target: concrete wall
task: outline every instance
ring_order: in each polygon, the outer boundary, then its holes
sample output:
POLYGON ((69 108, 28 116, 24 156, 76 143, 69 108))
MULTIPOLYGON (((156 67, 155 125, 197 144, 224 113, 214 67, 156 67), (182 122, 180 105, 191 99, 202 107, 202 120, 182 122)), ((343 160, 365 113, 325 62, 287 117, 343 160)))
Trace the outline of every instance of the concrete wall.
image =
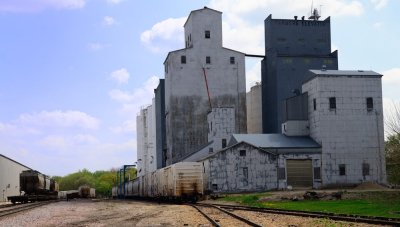
POLYGON ((157 169, 157 163, 156 140, 156 115, 154 107, 155 107, 155 100, 153 97, 152 104, 146 108, 141 110, 139 115, 137 117, 137 153, 138 167, 139 173, 138 171, 138 176, 142 176, 147 173, 153 171, 157 169))
POLYGON ((250 134, 258 134, 262 133, 262 102, 261 83, 259 83, 252 87, 251 87, 250 91, 246 93, 246 98, 247 118, 247 132, 250 134))
POLYGON ((309 69, 321 69, 324 64, 327 69, 338 69, 337 51, 331 53, 330 26, 330 18, 323 21, 318 21, 278 19, 272 19, 271 14, 265 21, 265 44, 266 56, 262 63, 262 101, 263 133, 280 133, 283 120, 283 104, 284 100, 295 95, 294 92, 296 89, 300 92, 302 83, 307 79, 309 69))
POLYGON ((8 195, 9 196, 13 196, 20 195, 20 184, 19 179, 20 173, 24 170, 26 170, 31 169, 14 161, 2 155, 0 155, 0 202, 8 201, 7 200, 8 195))
POLYGON ((332 185, 357 184, 366 181, 386 182, 386 178, 384 152, 384 139, 382 105, 382 86, 380 77, 356 76, 328 76, 318 76, 304 84, 302 88, 303 92, 308 92, 309 98, 309 112, 310 136, 316 141, 322 145, 322 182, 325 186, 332 185), (373 109, 367 111, 366 102, 367 97, 373 97, 373 109), (336 97, 336 109, 330 109, 329 102, 330 97, 336 97), (363 164, 369 164, 369 174, 363 177, 362 168, 363 164), (345 175, 340 175, 339 170, 339 165, 345 165, 345 175), (313 99, 316 99, 316 110, 314 110, 313 99))
POLYGON ((207 116, 208 126, 209 124, 208 142, 213 141, 215 142, 212 145, 213 151, 217 151, 223 148, 222 145, 222 140, 225 140, 225 146, 227 146, 229 140, 232 135, 235 131, 235 108, 213 108, 211 112, 207 116))
POLYGON ((174 163, 207 143, 208 128, 207 115, 211 108, 220 107, 231 107, 235 109, 235 133, 246 133, 245 82, 245 69, 244 54, 231 50, 222 47, 222 24, 221 13, 210 9, 202 9, 192 12, 185 25, 185 34, 190 34, 193 45, 187 48, 169 53, 164 63, 165 67, 165 95, 166 119, 167 165, 174 163), (205 29, 209 30, 211 37, 220 38, 218 40, 204 38, 205 29), (210 107, 205 79, 206 75, 211 103, 210 107), (181 56, 186 56, 186 64, 181 63, 181 56), (231 65, 229 57, 235 57, 235 62, 231 65), (211 64, 205 63, 208 55, 211 59, 211 64))
POLYGON ((141 109, 139 114, 136 118, 137 136, 137 165, 138 171, 137 173, 138 177, 142 176, 146 173, 144 171, 145 165, 145 152, 147 148, 146 144, 147 138, 147 127, 145 123, 146 121, 147 113, 147 109, 141 109))

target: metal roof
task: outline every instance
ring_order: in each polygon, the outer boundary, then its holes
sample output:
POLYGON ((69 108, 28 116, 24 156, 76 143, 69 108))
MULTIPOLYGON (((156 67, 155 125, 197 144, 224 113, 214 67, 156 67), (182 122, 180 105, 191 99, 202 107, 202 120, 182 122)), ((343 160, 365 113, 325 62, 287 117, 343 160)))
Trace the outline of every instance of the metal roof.
POLYGON ((243 141, 251 144, 257 147, 264 148, 320 148, 321 146, 311 138, 307 136, 288 136, 281 134, 233 134, 229 143, 229 146, 243 141))
POLYGON ((381 77, 382 75, 373 71, 367 70, 330 70, 326 69, 328 70, 308 70, 311 72, 319 76, 368 76, 381 77))
POLYGON ((8 159, 8 160, 20 165, 21 166, 22 166, 30 170, 33 170, 31 168, 14 160, 2 154, 0 154, 0 157, 2 157, 6 159, 8 159))

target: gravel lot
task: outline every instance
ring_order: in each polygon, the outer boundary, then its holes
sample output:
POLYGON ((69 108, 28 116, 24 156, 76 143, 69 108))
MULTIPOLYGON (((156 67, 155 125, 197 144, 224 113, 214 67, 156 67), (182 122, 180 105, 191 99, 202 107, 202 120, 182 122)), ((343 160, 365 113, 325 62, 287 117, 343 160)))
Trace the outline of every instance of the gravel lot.
MULTIPOLYGON (((63 201, 54 203, 16 214, 4 218, 0 218, 0 226, 67 226, 211 226, 205 218, 192 207, 183 205, 174 205, 137 201, 122 201, 112 200, 106 201, 74 200, 69 202, 63 201)), ((355 225, 350 223, 338 222, 333 222, 326 220, 279 215, 250 214, 242 212, 237 213, 256 221, 264 226, 364 226, 368 225, 355 225)))

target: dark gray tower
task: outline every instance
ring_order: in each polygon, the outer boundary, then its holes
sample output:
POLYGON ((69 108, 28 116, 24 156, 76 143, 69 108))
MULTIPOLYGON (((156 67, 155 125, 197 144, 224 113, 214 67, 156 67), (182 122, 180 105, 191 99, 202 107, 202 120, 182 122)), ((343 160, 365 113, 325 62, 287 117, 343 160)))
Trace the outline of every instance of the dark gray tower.
POLYGON ((154 89, 155 97, 155 102, 156 124, 156 140, 157 170, 166 166, 166 142, 165 109, 165 86, 164 79, 160 79, 158 87, 154 89))
POLYGON ((308 69, 338 69, 338 64, 337 51, 331 53, 330 19, 329 17, 323 21, 313 20, 297 19, 273 19, 271 14, 264 20, 265 28, 265 57, 262 61, 262 107, 263 129, 263 133, 280 133, 283 120, 283 106, 284 100, 295 95, 301 91, 301 85, 308 78, 308 69))

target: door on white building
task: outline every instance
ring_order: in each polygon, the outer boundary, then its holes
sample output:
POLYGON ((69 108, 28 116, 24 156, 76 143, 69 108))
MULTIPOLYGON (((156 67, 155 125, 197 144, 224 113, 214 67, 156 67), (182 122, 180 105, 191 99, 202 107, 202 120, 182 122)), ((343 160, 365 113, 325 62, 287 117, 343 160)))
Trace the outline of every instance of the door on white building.
POLYGON ((302 160, 286 160, 287 176, 287 185, 291 185, 293 187, 312 187, 313 183, 312 166, 312 160, 306 159, 302 160))

